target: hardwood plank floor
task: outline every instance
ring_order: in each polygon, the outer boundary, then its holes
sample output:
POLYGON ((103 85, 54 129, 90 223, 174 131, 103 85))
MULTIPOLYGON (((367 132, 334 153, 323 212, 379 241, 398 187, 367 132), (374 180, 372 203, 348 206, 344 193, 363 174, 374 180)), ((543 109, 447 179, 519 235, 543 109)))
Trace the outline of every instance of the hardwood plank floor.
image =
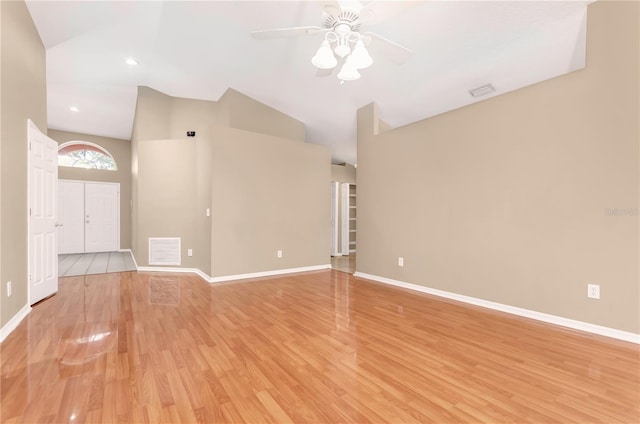
POLYGON ((132 272, 60 278, 59 294, 35 306, 32 312, 0 346, 0 423, 86 422, 91 423, 227 422, 232 423, 384 423, 481 423, 636 423, 640 422, 640 381, 639 346, 591 335, 358 279, 344 272, 322 271, 232 283, 211 285, 192 275, 132 272))

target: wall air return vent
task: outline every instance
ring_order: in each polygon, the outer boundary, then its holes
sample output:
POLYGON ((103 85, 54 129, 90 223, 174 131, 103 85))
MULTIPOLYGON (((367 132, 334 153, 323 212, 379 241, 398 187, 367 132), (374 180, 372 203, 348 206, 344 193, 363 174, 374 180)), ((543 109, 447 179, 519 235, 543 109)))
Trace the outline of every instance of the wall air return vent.
POLYGON ((149 238, 149 265, 181 265, 181 256, 180 252, 181 238, 149 238))
POLYGON ((470 95, 475 98, 487 95, 495 92, 495 88, 490 84, 489 84, 469 90, 470 95))

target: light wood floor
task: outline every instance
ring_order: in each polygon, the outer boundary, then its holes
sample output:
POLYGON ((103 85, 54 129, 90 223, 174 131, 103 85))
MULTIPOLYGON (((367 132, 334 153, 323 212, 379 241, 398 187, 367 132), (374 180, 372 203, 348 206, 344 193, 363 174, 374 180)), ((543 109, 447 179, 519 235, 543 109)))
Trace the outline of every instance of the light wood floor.
POLYGON ((57 295, 35 306, 32 312, 1 345, 1 423, 59 423, 227 422, 232 423, 386 423, 481 423, 640 423, 639 346, 581 333, 358 279, 344 272, 322 271, 242 282, 208 285, 196 276, 133 272, 61 278, 57 295))

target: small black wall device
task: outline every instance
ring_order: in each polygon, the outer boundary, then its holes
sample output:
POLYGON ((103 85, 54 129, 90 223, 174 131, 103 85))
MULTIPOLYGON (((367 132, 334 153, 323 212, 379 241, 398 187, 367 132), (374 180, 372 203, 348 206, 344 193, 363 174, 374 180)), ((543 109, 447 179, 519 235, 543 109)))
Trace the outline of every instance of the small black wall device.
POLYGON ((188 137, 195 137, 195 133, 196 135, 195 131, 187 131, 187 133, 186 133, 188 137))

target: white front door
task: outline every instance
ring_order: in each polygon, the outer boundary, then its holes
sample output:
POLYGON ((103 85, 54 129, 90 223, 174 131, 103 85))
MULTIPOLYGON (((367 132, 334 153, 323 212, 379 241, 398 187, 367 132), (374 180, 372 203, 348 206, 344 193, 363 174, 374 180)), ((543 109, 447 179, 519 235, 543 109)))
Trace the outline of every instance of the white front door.
POLYGON ((28 121, 29 165, 28 191, 29 207, 29 281, 29 302, 32 305, 58 291, 58 267, 56 230, 57 176, 58 172, 57 157, 57 143, 42 133, 31 120, 28 121))
POLYGON ((58 197, 59 201, 59 216, 58 221, 63 225, 59 227, 59 254, 94 252, 114 251, 119 249, 119 183, 94 182, 67 180, 60 180, 58 197))
POLYGON ((58 185, 58 221, 61 225, 58 229, 58 254, 80 253, 84 252, 85 237, 84 196, 85 185, 83 181, 59 180, 58 185))
POLYGON ((119 249, 119 184, 115 183, 99 183, 85 182, 85 252, 95 252, 114 251, 119 249))

